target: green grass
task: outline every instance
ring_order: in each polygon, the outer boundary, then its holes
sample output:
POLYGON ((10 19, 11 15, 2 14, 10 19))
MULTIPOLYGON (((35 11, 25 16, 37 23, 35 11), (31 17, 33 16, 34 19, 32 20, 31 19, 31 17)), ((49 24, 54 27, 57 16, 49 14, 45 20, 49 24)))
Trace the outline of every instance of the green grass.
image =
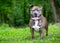
POLYGON ((16 28, 10 27, 7 25, 4 25, 0 26, 0 43, 60 43, 60 25, 49 25, 49 32, 48 39, 45 34, 47 33, 45 33, 46 31, 44 29, 44 36, 43 41, 40 41, 40 37, 38 32, 35 32, 35 40, 33 41, 32 42, 31 35, 29 27, 23 28, 24 29, 20 28, 16 28))

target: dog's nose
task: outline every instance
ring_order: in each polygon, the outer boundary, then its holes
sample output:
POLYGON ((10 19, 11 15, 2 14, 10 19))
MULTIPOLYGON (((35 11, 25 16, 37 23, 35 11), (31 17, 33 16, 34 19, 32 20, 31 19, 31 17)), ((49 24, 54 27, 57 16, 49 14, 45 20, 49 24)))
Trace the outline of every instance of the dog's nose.
POLYGON ((34 13, 34 16, 37 17, 37 13, 34 13))

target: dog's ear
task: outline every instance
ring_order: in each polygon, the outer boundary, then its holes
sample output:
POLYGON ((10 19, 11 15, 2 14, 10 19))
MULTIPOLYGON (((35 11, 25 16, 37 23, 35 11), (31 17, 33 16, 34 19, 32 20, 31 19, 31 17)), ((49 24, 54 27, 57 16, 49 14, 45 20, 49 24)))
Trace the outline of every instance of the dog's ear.
POLYGON ((28 6, 30 7, 31 8, 35 5, 32 4, 28 6))

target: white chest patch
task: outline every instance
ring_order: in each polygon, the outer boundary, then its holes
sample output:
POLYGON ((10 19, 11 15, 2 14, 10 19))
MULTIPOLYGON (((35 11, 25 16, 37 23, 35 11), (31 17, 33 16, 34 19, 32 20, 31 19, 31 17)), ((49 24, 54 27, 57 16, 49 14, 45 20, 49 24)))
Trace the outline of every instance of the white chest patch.
POLYGON ((40 26, 39 28, 38 24, 38 20, 33 21, 36 22, 34 23, 36 24, 31 27, 33 28, 37 31, 39 31, 40 26))

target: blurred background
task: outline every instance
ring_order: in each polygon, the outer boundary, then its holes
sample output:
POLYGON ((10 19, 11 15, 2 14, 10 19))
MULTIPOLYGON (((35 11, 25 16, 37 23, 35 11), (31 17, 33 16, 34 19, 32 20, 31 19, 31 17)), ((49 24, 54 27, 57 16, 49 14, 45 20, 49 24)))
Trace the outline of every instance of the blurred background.
POLYGON ((47 19, 49 24, 50 23, 57 23, 58 22, 59 24, 60 20, 60 0, 0 0, 0 25, 2 25, 4 23, 9 25, 10 26, 16 27, 20 26, 24 26, 29 24, 30 15, 29 12, 29 5, 32 4, 39 6, 43 6, 43 14, 47 19))

